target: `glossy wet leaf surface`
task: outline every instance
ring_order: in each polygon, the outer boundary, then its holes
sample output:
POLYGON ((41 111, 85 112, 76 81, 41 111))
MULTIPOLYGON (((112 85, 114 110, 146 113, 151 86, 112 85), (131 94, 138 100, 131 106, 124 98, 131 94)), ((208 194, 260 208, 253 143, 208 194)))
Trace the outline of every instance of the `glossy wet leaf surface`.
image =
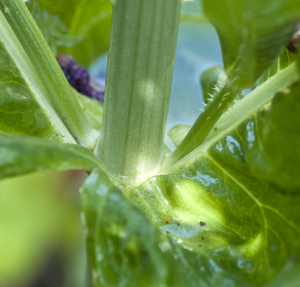
MULTIPOLYGON (((300 138, 299 107, 299 82, 291 87, 288 94, 280 93, 274 98, 273 102, 265 105, 258 112, 208 147, 199 149, 188 162, 183 159, 170 174, 157 176, 150 179, 137 189, 130 193, 130 199, 144 211, 153 224, 159 226, 162 232, 166 232, 183 247, 195 251, 201 258, 209 257, 215 267, 228 281, 231 277, 226 275, 223 262, 234 273, 243 280, 252 286, 261 286, 271 280, 291 258, 299 258, 300 251, 299 235, 300 231, 298 206, 300 202, 300 184, 297 179, 300 166, 300 160, 297 150, 300 138)), ((231 286, 240 286, 233 280, 231 286)))
MULTIPOLYGON (((142 212, 132 205, 120 190, 112 184, 102 170, 96 170, 88 178, 81 190, 83 216, 87 234, 87 249, 93 272, 95 286, 157 286, 161 287, 170 286, 235 286, 244 282, 244 286, 249 286, 246 282, 237 277, 226 267, 227 261, 222 261, 222 254, 218 255, 213 258, 204 256, 200 258, 191 248, 184 248, 168 235, 172 235, 172 228, 161 230, 151 224, 142 212), (226 269, 219 267, 220 261, 226 269), (225 278, 225 274, 231 278, 225 278)), ((174 224, 173 233, 176 228, 183 234, 188 228, 174 224)), ((193 235, 198 231, 194 230, 193 235)))
POLYGON ((128 201, 119 189, 112 184, 102 170, 94 171, 85 184, 82 190, 83 209, 87 231, 87 247, 94 273, 96 286, 185 286, 251 286, 263 286, 273 279, 268 286, 277 286, 278 282, 289 282, 297 287, 298 277, 293 276, 287 281, 282 278, 298 268, 297 264, 300 254, 300 243, 298 239, 300 232, 300 216, 298 210, 300 199, 299 189, 300 184, 295 178, 295 174, 299 173, 300 163, 299 155, 294 147, 299 145, 300 124, 298 120, 300 83, 298 82, 283 93, 277 94, 274 99, 229 132, 196 150, 192 156, 179 162, 169 174, 155 176, 137 188, 127 191, 128 201), (291 169, 287 171, 294 180, 286 176, 285 169, 289 165, 291 169), (132 203, 142 210, 137 210, 132 203))

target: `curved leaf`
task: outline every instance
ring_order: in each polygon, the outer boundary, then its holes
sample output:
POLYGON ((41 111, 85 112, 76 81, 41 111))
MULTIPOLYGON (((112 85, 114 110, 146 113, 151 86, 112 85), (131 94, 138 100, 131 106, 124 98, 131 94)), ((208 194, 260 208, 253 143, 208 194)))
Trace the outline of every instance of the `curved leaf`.
POLYGON ((222 82, 226 81, 227 76, 226 75, 222 66, 214 66, 209 68, 202 73, 199 78, 202 87, 203 93, 204 103, 207 104, 216 93, 217 91, 216 86, 220 81, 222 82))
POLYGON ((60 0, 58 4, 53 5, 53 3, 46 0, 38 0, 42 11, 47 11, 53 15, 57 15, 65 25, 68 31, 68 35, 62 34, 56 43, 60 52, 71 54, 78 62, 81 65, 88 66, 97 57, 104 52, 108 51, 111 21, 112 4, 110 0, 75 0, 71 1, 65 0, 60 0))
POLYGON ((176 147, 177 147, 189 131, 191 127, 191 126, 183 124, 180 124, 173 127, 168 131, 168 135, 172 141, 175 146, 176 147))
POLYGON ((13 136, 1 133, 0 134, 0 179, 17 175, 38 171, 53 169, 57 170, 78 169, 83 169, 90 172, 95 167, 100 166, 100 163, 88 149, 76 144, 58 144, 50 143, 44 140, 32 137, 24 136, 13 136))
POLYGON ((214 271, 218 269, 224 280, 231 280, 231 286, 262 286, 271 280, 291 258, 300 258, 300 215, 299 211, 300 197, 300 183, 298 175, 300 171, 300 124, 299 119, 300 97, 300 82, 297 82, 284 92, 277 94, 273 101, 267 103, 258 111, 214 141, 200 147, 163 175, 154 176, 136 189, 128 192, 130 200, 143 210, 154 225, 158 226, 163 232, 168 231, 171 237, 183 247, 192 250, 198 255, 198 261, 208 257, 215 267, 213 271, 208 269, 206 275, 211 281, 211 286, 224 286, 216 283, 214 271), (246 283, 239 284, 237 280, 246 283))
POLYGON ((203 0, 203 6, 205 13, 218 32, 222 48, 224 65, 229 77, 229 81, 234 81, 236 86, 241 89, 247 88, 252 86, 267 68, 271 66, 287 45, 293 34, 300 18, 300 2, 296 0, 288 0, 284 1, 278 0, 264 0, 266 1, 254 0, 250 1, 244 0, 226 0, 222 1, 214 0, 203 0))
MULTIPOLYGON (((156 287, 165 287, 169 286, 176 287, 188 286, 192 287, 223 286, 250 286, 246 282, 239 279, 226 268, 227 261, 224 257, 224 270, 218 267, 212 258, 205 256, 201 258, 190 248, 183 248, 167 235, 175 230, 179 230, 184 233, 185 227, 179 226, 161 231, 151 225, 143 213, 133 206, 119 189, 113 185, 103 171, 97 170, 89 176, 81 190, 83 217, 86 229, 87 239, 87 249, 93 271, 95 287, 105 286, 156 287), (227 279, 224 275, 230 276, 235 279, 227 279)), ((219 262, 223 256, 219 256, 219 262)), ((197 250, 202 248, 198 245, 197 250)))

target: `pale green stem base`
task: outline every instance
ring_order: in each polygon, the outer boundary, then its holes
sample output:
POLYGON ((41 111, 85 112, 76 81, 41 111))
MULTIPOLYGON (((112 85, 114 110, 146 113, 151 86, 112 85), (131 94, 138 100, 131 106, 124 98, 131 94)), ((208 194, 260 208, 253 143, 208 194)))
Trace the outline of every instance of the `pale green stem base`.
POLYGON ((168 110, 177 36, 182 0, 149 0, 145 1, 135 0, 115 0, 112 16, 112 26, 104 106, 103 127, 96 154, 101 161, 108 173, 119 181, 131 184, 137 184, 152 175, 159 170, 160 165, 163 155, 163 146, 166 121, 168 110))

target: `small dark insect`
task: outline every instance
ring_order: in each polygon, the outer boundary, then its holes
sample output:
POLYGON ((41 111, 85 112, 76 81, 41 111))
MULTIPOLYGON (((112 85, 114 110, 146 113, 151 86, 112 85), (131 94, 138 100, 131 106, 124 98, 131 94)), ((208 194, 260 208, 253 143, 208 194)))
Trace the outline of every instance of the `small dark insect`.
POLYGON ((178 226, 181 224, 177 223, 177 227, 178 226))
POLYGON ((297 28, 295 33, 293 34, 292 38, 287 47, 291 52, 296 53, 299 46, 300 38, 300 23, 297 28))
POLYGON ((164 218, 164 221, 168 224, 173 224, 173 222, 167 221, 165 218, 165 213, 163 214, 164 218))
POLYGON ((202 221, 199 222, 201 223, 199 223, 201 227, 205 225, 206 225, 206 223, 202 221))
POLYGON ((87 70, 77 64, 77 63, 73 57, 67 54, 58 53, 57 60, 69 83, 74 89, 83 94, 91 98, 94 98, 100 101, 104 101, 105 83, 105 79, 101 79, 99 78, 95 79, 91 79, 89 74, 87 70))
POLYGON ((166 233, 169 233, 169 231, 166 231, 166 233))
POLYGON ((202 240, 204 240, 204 237, 202 237, 202 240))

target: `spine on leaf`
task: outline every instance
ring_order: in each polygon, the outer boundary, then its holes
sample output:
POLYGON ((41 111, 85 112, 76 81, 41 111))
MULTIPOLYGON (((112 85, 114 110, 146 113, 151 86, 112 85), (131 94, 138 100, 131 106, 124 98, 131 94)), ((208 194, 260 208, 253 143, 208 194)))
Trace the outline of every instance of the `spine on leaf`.
POLYGON ((213 99, 212 101, 208 103, 203 111, 199 116, 187 135, 173 153, 172 153, 165 159, 163 164, 163 168, 167 168, 173 165, 179 160, 191 152, 196 148, 203 143, 206 138, 218 120, 222 115, 228 108, 228 107, 233 101, 239 92, 226 83, 225 85, 213 99))
POLYGON ((102 133, 97 149, 97 155, 112 176, 120 176, 119 180, 126 179, 131 183, 140 181, 156 172, 159 168, 161 163, 165 129, 170 94, 178 27, 182 0, 115 0, 112 15, 112 24, 104 107, 104 112, 102 133))
POLYGON ((87 119, 64 75, 59 66, 51 50, 23 1, 21 0, 0 0, 0 8, 3 14, 19 41, 38 74, 48 93, 48 102, 52 105, 54 109, 78 143, 92 149, 98 136, 98 132, 92 128, 87 119))

